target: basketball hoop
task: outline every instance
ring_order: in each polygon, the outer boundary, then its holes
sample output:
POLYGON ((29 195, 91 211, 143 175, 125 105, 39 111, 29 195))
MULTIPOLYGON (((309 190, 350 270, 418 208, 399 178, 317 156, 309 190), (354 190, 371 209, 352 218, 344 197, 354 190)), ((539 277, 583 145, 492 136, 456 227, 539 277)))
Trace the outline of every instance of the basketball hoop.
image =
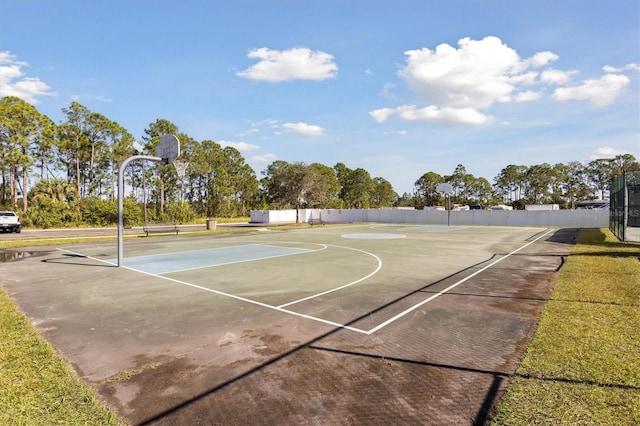
POLYGON ((183 179, 184 179, 186 172, 186 170, 189 164, 189 161, 185 159, 177 159, 173 161, 173 162, 178 178, 183 179))

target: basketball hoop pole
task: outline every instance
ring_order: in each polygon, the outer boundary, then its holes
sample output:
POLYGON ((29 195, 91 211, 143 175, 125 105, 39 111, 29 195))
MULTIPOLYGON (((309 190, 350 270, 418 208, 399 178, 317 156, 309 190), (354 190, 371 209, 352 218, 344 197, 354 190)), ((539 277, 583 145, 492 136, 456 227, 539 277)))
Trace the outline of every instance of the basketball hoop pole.
POLYGON ((118 267, 123 267, 123 210, 124 188, 124 170, 129 163, 134 160, 147 160, 157 162, 161 162, 166 165, 172 163, 180 154, 180 143, 176 135, 166 134, 160 140, 156 148, 156 156, 142 155, 136 155, 126 159, 121 164, 118 171, 118 245, 117 249, 118 261, 118 267))
POLYGON ((124 188, 124 171, 126 167, 131 161, 140 159, 143 160, 147 160, 157 162, 163 162, 165 159, 158 157, 142 155, 136 155, 124 160, 121 164, 118 171, 118 243, 117 247, 118 267, 122 267, 123 251, 123 210, 124 188))
POLYGON ((450 226, 450 197, 453 193, 453 188, 450 183, 445 182, 441 183, 436 186, 436 192, 440 193, 440 194, 445 196, 447 203, 446 209, 447 211, 447 226, 450 226))

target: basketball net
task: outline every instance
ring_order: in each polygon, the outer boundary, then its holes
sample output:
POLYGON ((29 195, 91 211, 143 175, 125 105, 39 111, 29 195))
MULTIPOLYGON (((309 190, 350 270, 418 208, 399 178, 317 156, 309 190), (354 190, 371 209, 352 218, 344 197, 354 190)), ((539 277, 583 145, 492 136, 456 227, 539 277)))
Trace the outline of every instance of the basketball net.
POLYGON ((189 164, 189 161, 185 159, 177 159, 173 161, 173 162, 178 178, 183 179, 184 179, 186 172, 186 170, 189 164))

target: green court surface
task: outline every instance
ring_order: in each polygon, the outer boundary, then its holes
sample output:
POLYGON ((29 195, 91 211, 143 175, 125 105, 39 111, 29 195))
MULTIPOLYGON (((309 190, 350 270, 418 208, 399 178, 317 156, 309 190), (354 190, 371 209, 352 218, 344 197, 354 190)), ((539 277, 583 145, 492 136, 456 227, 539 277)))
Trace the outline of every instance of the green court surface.
POLYGON ((124 267, 117 268, 116 244, 86 244, 43 248, 38 255, 0 264, 1 285, 85 381, 129 424, 474 424, 485 420, 534 331, 540 311, 551 290, 562 261, 574 243, 578 230, 516 227, 459 227, 383 224, 370 224, 237 234, 146 238, 124 241, 124 267))

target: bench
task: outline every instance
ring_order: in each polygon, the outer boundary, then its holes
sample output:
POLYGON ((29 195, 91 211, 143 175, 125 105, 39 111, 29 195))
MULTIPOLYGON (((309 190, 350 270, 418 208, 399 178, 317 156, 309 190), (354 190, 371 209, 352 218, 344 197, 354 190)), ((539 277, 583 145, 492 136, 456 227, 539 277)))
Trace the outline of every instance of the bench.
POLYGON ((174 233, 178 235, 180 230, 177 225, 178 224, 172 223, 174 224, 145 224, 143 227, 143 231, 146 235, 148 237, 150 233, 174 233))

